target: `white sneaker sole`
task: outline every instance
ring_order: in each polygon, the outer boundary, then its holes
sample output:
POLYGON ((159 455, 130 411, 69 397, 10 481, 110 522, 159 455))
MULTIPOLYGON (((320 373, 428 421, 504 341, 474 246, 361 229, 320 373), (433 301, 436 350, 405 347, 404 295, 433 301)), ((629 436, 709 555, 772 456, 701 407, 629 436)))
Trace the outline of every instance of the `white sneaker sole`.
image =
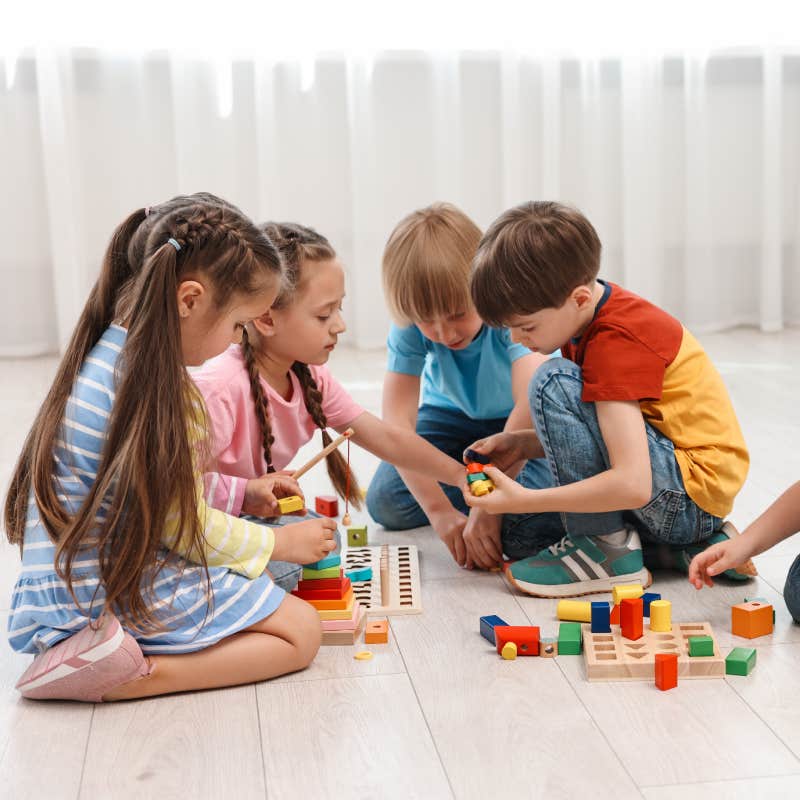
POLYGON ((558 598, 573 597, 604 592, 612 592, 614 586, 624 584, 641 584, 644 589, 652 585, 652 575, 646 567, 634 573, 565 584, 548 585, 534 584, 519 580, 512 575, 510 569, 506 566, 504 573, 507 581, 511 586, 528 595, 544 598, 558 598))

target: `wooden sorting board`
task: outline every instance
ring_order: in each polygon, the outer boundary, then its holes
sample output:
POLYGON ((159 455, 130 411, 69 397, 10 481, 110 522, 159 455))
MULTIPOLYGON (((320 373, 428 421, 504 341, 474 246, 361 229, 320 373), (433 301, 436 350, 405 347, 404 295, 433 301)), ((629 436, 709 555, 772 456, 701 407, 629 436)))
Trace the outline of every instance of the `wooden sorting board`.
POLYGON ((641 638, 635 641, 624 639, 621 635, 619 626, 611 625, 611 633, 592 633, 589 625, 583 625, 583 646, 587 680, 596 681, 654 680, 655 653, 678 653, 678 679, 713 678, 725 677, 725 661, 720 652, 710 624, 706 622, 673 623, 671 632, 655 632, 646 627, 641 638), (714 641, 714 655, 705 657, 689 657, 688 652, 688 637, 708 634, 714 641))
POLYGON ((381 616, 405 614, 417 614, 422 612, 419 564, 417 547, 413 545, 383 545, 369 547, 347 548, 344 553, 344 566, 345 572, 356 569, 372 568, 372 580, 368 582, 353 582, 352 587, 356 598, 367 610, 368 616, 381 616))

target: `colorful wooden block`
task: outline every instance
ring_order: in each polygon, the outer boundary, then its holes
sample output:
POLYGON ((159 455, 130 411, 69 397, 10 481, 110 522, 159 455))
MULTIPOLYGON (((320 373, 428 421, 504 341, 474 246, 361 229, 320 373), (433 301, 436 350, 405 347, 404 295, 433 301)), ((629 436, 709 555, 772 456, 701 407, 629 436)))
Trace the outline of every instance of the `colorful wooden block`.
POLYGON ((581 651, 582 635, 581 624, 574 622, 562 622, 559 626, 558 649, 559 655, 580 655, 581 651))
POLYGON ((774 627, 774 619, 773 608, 771 604, 754 600, 749 602, 739 604, 732 606, 732 631, 734 635, 750 639, 773 633, 774 627))
POLYGON ((489 615, 480 617, 480 634, 494 646, 496 644, 494 630, 495 626, 507 626, 506 622, 496 615, 489 615))
POLYGON ((507 642, 500 651, 500 653, 505 660, 512 660, 516 659, 517 655, 517 645, 513 642, 507 642))
POLYGON ((540 657, 548 658, 552 658, 558 655, 558 644, 557 639, 550 637, 540 639, 539 652, 540 657))
POLYGON ((475 462, 471 462, 466 465, 467 474, 471 474, 482 473, 485 465, 481 463, 475 462))
POLYGON ((671 616, 671 602, 667 600, 655 600, 650 603, 650 630, 657 632, 670 632, 672 629, 671 616))
POLYGON ((341 563, 341 558, 340 554, 334 554, 329 556, 316 562, 304 565, 306 568, 317 570, 321 570, 333 567, 339 567, 341 563))
POLYGON ((355 607, 358 603, 358 601, 353 599, 347 609, 319 609, 317 610, 320 620, 348 620, 353 618, 355 611, 355 607))
POLYGON ((372 620, 367 622, 364 642, 368 644, 388 643, 388 619, 372 620))
POLYGON ((643 587, 639 584, 620 584, 612 587, 612 601, 615 605, 621 602, 622 599, 627 598, 636 598, 641 597, 644 593, 643 587))
POLYGON ((709 636, 689 636, 688 641, 689 655, 692 657, 709 657, 714 655, 714 640, 709 636))
POLYGON ((661 593, 653 593, 647 592, 642 595, 643 607, 643 613, 644 617, 650 617, 650 604, 655 600, 661 600, 661 593))
POLYGON ((324 495, 315 497, 315 509, 317 513, 327 517, 338 517, 338 498, 335 496, 324 495))
POLYGON ((302 580, 310 580, 331 578, 335 578, 339 576, 341 572, 341 568, 338 566, 334 566, 319 570, 317 570, 307 567, 303 567, 302 580))
MULTIPOLYGON (((348 578, 344 578, 341 582, 337 582, 337 588, 301 589, 299 584, 292 594, 300 598, 308 601, 315 600, 334 600, 339 599, 351 590, 351 583, 348 578)), ((313 581, 309 583, 319 583, 323 581, 313 581)))
POLYGON ((366 547, 368 543, 367 525, 363 525, 361 526, 352 526, 347 528, 348 547, 366 547))
POLYGON ((557 604, 557 617, 559 620, 591 623, 591 603, 587 601, 561 600, 557 604))
POLYGON ((620 605, 616 604, 611 608, 610 615, 610 624, 620 625, 620 605))
POLYGON ((346 573, 351 582, 356 583, 371 581, 373 576, 373 571, 371 567, 352 570, 346 573))
POLYGON ((311 605, 318 610, 340 610, 352 607, 354 596, 352 588, 342 597, 337 599, 305 600, 311 605))
POLYGON ((591 633, 607 633, 611 631, 610 622, 610 610, 607 602, 591 602, 591 633))
POLYGON ((732 649, 725 660, 726 674, 744 676, 748 676, 756 664, 756 650, 753 648, 747 648, 737 647, 732 649))
POLYGON ((621 600, 620 605, 620 627, 622 637, 628 640, 639 640, 643 635, 643 605, 641 597, 634 598, 630 597, 626 597, 621 600))
POLYGON ((488 479, 486 480, 479 480, 470 484, 470 490, 473 495, 479 497, 487 494, 494 490, 494 484, 488 479))
POLYGON ((678 657, 677 653, 657 653, 655 656, 655 684, 660 690, 665 691, 676 687, 678 682, 678 657))
POLYGON ((289 514, 296 511, 302 510, 304 507, 303 499, 299 496, 296 495, 278 499, 278 503, 281 515, 289 514))
POLYGON ((539 653, 539 646, 540 630, 538 626, 497 626, 495 629, 495 634, 497 653, 502 654, 503 646, 512 641, 516 646, 518 656, 537 656, 539 653))
POLYGON ((467 481, 469 485, 478 481, 485 481, 489 478, 482 472, 467 473, 467 481))
POLYGON ((301 580, 295 589, 301 591, 309 590, 314 591, 336 589, 341 595, 350 587, 350 581, 344 575, 343 570, 340 568, 338 576, 323 579, 301 580))

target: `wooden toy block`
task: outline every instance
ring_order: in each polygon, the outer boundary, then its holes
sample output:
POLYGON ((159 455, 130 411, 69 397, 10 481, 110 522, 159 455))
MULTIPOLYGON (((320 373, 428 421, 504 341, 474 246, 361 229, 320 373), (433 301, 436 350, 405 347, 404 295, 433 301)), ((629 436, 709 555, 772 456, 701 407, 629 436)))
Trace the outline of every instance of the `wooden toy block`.
POLYGON ((326 621, 335 620, 351 620, 354 616, 357 602, 354 598, 346 609, 319 609, 317 610, 320 620, 326 621))
POLYGON ((591 603, 587 601, 561 600, 557 604, 557 617, 559 620, 579 622, 591 622, 591 603))
POLYGON ((304 600, 310 601, 313 600, 332 600, 341 599, 349 591, 351 591, 351 581, 346 578, 339 582, 337 588, 307 589, 300 589, 298 583, 298 588, 291 592, 292 594, 304 600))
POLYGON ((660 600, 662 596, 658 593, 647 592, 642 595, 643 607, 643 617, 650 617, 650 604, 655 600, 660 600))
POLYGON ((620 604, 616 604, 611 608, 610 615, 610 623, 618 625, 620 624, 620 604))
POLYGON ((732 631, 734 635, 750 639, 773 633, 774 627, 774 615, 772 605, 753 600, 749 602, 739 604, 732 606, 732 631))
POLYGON ((489 478, 482 472, 467 473, 467 481, 469 485, 478 481, 485 481, 489 478))
POLYGON ((539 652, 540 657, 552 658, 558 655, 558 641, 554 638, 548 637, 540 639, 539 652))
POLYGON ((753 648, 747 648, 737 647, 732 649, 725 660, 725 666, 726 674, 744 676, 748 676, 756 664, 756 650, 753 648))
POLYGON ((469 485, 470 490, 473 495, 477 497, 483 496, 493 491, 495 487, 493 483, 487 479, 485 480, 479 480, 469 485))
POLYGON ((518 656, 535 656, 539 655, 539 650, 540 628, 537 626, 497 626, 495 629, 495 634, 497 653, 502 654, 503 646, 512 641, 516 646, 518 656))
POLYGON ((303 499, 299 496, 296 495, 278 499, 278 503, 281 515, 289 514, 296 511, 302 510, 304 507, 303 499))
POLYGON ((362 569, 353 570, 345 574, 351 581, 356 583, 370 581, 372 581, 373 573, 371 568, 364 568, 362 569))
POLYGON ((366 582, 354 583, 353 588, 356 597, 366 608, 369 616, 387 616, 399 614, 416 614, 422 612, 420 576, 417 547, 413 545, 383 545, 363 548, 351 548, 345 551, 345 568, 347 572, 369 568, 372 570, 372 579, 366 582))
POLYGON ((636 598, 641 597, 644 593, 643 587, 639 584, 621 584, 612 587, 612 600, 613 604, 619 604, 623 598, 636 598))
POLYGON ((690 636, 688 639, 689 655, 692 657, 708 657, 714 655, 714 643, 710 636, 690 636))
POLYGON ((487 616, 480 617, 480 634, 494 646, 496 644, 494 631, 494 627, 499 626, 507 626, 506 622, 496 615, 489 615, 487 616))
POLYGON ((713 630, 707 622, 690 622, 686 623, 676 623, 670 632, 661 632, 645 629, 641 640, 631 641, 624 639, 616 627, 611 633, 601 634, 592 633, 587 626, 583 626, 583 646, 587 680, 598 681, 653 680, 656 653, 673 653, 678 655, 678 673, 681 679, 720 678, 725 675, 725 664, 715 641, 713 657, 691 658, 688 652, 688 637, 707 635, 713 639, 713 630))
POLYGON ((357 644, 365 625, 366 618, 366 614, 363 608, 358 607, 354 626, 343 629, 330 629, 325 627, 327 623, 323 622, 322 645, 352 645, 357 644))
POLYGON ((655 655, 655 684, 660 690, 665 691, 677 687, 678 681, 678 657, 677 653, 659 653, 655 655))
POLYGON ((650 603, 650 629, 655 632, 670 632, 672 629, 671 614, 671 602, 667 600, 655 600, 650 603))
POLYGON ((318 571, 332 567, 339 567, 341 563, 341 558, 340 554, 332 554, 316 562, 304 565, 306 568, 313 569, 318 571))
POLYGON ((357 628, 363 616, 366 621, 366 610, 358 602, 354 602, 352 608, 350 617, 343 619, 321 619, 320 622, 323 631, 338 631, 345 630, 352 631, 357 628))
POLYGON ((468 464, 474 462, 480 465, 487 465, 490 461, 490 457, 480 453, 470 448, 466 448, 463 454, 463 460, 468 464))
POLYGON ((517 645, 513 642, 507 642, 500 651, 502 658, 506 660, 512 660, 516 659, 517 655, 517 645))
POLYGON ((339 591, 340 596, 349 588, 350 584, 349 579, 345 577, 342 569, 340 568, 338 576, 324 579, 302 580, 298 583, 295 591, 304 591, 309 590, 313 591, 334 589, 339 591))
POLYGON ((340 575, 341 569, 338 565, 318 570, 308 567, 303 567, 302 580, 313 580, 320 579, 335 578, 340 575))
POLYGON ((621 600, 620 605, 620 628, 622 637, 626 639, 635 641, 642 638, 643 634, 643 604, 641 598, 626 597, 621 600))
POLYGON ((366 547, 368 543, 367 525, 363 525, 361 526, 352 526, 347 528, 348 547, 366 547))
POLYGON ((610 622, 610 610, 607 602, 591 602, 591 631, 594 633, 608 633, 611 631, 610 622))
POLYGON ((483 473, 484 468, 484 464, 476 462, 471 462, 466 465, 466 470, 468 475, 471 474, 483 473))
POLYGON ((381 620, 372 620, 367 622, 364 643, 371 644, 388 643, 388 618, 381 620))
POLYGON ((338 498, 335 496, 324 495, 315 497, 315 509, 317 513, 327 517, 338 517, 338 498))
POLYGON ((570 622, 563 622, 559 624, 558 655, 580 655, 582 647, 581 645, 582 639, 580 623, 570 622))
POLYGON ((307 600, 308 603, 318 610, 339 610, 351 608, 354 598, 352 587, 342 598, 330 600, 307 600))

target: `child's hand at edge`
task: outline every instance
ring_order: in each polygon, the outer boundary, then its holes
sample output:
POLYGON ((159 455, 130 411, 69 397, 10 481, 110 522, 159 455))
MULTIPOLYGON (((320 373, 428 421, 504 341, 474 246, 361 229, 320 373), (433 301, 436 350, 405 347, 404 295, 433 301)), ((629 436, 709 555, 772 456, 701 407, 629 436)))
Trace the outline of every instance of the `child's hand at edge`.
POLYGON ((464 529, 467 523, 467 516, 450 505, 449 509, 436 513, 429 514, 429 521, 434 530, 447 547, 456 563, 461 567, 465 567, 467 563, 467 552, 463 537, 464 529))
MULTIPOLYGON (((281 514, 277 499, 296 495, 304 497, 298 483, 291 476, 291 471, 281 471, 268 474, 256 479, 252 479, 247 481, 242 509, 243 512, 254 516, 265 517, 279 516, 281 514)), ((297 514, 302 515, 306 513, 305 508, 297 514)))
POLYGON ((749 545, 746 537, 738 536, 730 540, 712 545, 694 557, 689 566, 688 579, 699 591, 704 585, 709 587, 713 586, 713 578, 728 569, 734 567, 747 561, 752 556, 752 549, 749 545))
POLYGON ((321 560, 329 555, 336 547, 335 534, 337 525, 335 520, 323 517, 274 528, 275 542, 271 559, 300 564, 310 564, 321 560))
POLYGON ((471 568, 473 565, 483 569, 490 569, 503 563, 502 553, 501 534, 502 516, 485 513, 476 507, 469 515, 463 537, 467 554, 467 568, 471 568))
POLYGON ((486 457, 486 461, 492 463, 502 470, 506 470, 518 462, 525 460, 526 456, 522 451, 520 440, 513 432, 500 432, 475 442, 465 449, 462 457, 466 464, 474 457, 470 451, 486 457))
POLYGON ((534 490, 526 489, 503 473, 499 468, 492 466, 485 466, 484 473, 494 482, 495 488, 492 492, 479 497, 473 495, 467 483, 462 484, 462 493, 468 506, 486 511, 491 514, 514 513, 524 513, 530 510, 530 500, 534 490))

